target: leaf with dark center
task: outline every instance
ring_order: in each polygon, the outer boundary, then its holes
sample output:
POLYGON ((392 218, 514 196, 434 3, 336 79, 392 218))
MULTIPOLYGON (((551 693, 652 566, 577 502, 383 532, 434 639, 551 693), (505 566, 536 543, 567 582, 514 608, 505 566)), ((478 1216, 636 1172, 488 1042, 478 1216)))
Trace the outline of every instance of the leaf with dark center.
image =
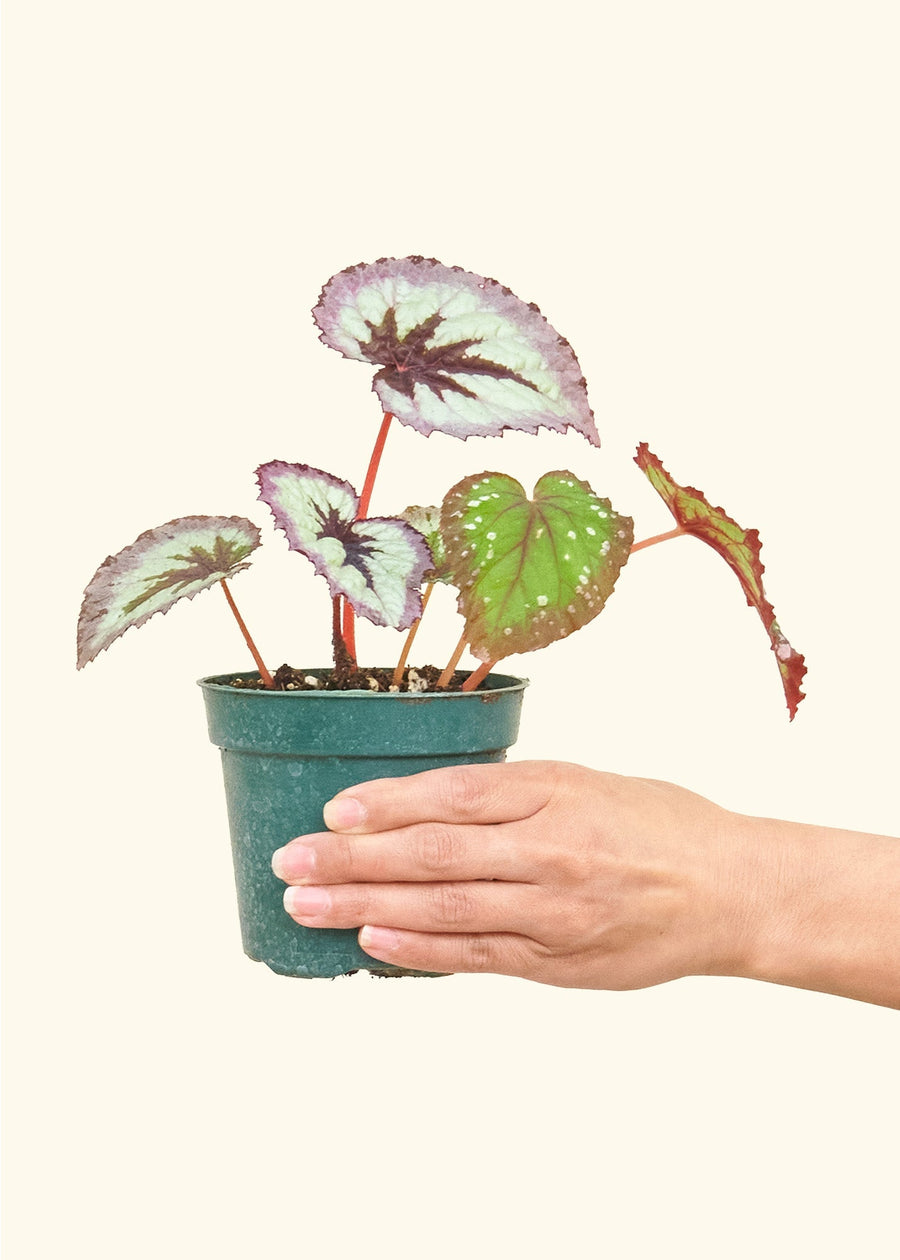
POLYGON ((496 281, 418 256, 357 265, 337 274, 325 286, 313 314, 321 330, 320 339, 347 357, 380 366, 372 384, 385 410, 425 435, 437 431, 460 437, 498 435, 508 428, 533 433, 544 427, 561 433, 571 426, 595 445, 600 445, 581 370, 570 345, 548 324, 536 306, 525 303, 496 281))
POLYGON ((720 508, 713 507, 699 490, 677 484, 644 442, 638 446, 635 461, 664 500, 681 528, 708 544, 725 560, 740 582, 749 606, 755 608, 765 627, 777 662, 791 721, 805 695, 800 688, 806 669, 803 655, 794 650, 780 629, 773 607, 766 597, 763 585, 764 566, 761 561, 761 547, 758 530, 742 528, 720 508))
POLYGON ((86 589, 78 624, 78 665, 80 669, 131 627, 143 625, 155 613, 164 613, 181 598, 189 598, 248 567, 248 557, 261 542, 259 529, 245 518, 194 516, 177 519, 140 535, 136 541, 103 563, 86 589))
POLYGON ((271 508, 277 526, 285 533, 290 547, 309 558, 317 573, 326 577, 331 595, 345 597, 357 613, 382 626, 406 630, 421 613, 420 583, 433 560, 424 538, 405 521, 397 518, 355 519, 360 500, 349 483, 307 465, 273 461, 257 468, 261 500, 271 508))
POLYGON ((633 537, 632 519, 619 515, 585 483, 566 470, 547 473, 537 483, 531 500, 516 479, 500 473, 485 473, 464 479, 450 490, 443 503, 441 527, 454 582, 460 588, 459 609, 466 621, 466 636, 474 656, 492 662, 508 655, 538 649, 577 630, 599 614, 612 591, 621 568, 628 558, 633 537))

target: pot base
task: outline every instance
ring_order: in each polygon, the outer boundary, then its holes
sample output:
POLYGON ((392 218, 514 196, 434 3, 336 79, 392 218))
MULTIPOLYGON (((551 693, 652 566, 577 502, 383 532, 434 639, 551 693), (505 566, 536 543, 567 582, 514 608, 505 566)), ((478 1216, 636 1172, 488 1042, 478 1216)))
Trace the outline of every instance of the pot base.
POLYGON ((320 971, 304 972, 286 969, 282 966, 253 958, 245 949, 245 954, 255 962, 261 962, 276 974, 290 978, 305 979, 315 979, 349 977, 365 971, 374 978, 401 978, 405 977, 428 978, 443 978, 452 973, 436 973, 395 967, 388 969, 384 964, 380 967, 372 960, 371 965, 350 970, 336 972, 329 976, 323 976, 320 971))

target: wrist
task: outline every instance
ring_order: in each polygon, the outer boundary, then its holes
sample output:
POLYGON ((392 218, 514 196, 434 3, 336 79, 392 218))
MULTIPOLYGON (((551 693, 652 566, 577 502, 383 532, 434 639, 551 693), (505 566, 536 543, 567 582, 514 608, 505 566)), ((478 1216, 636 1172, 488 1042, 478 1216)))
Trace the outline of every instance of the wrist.
POLYGON ((732 886, 734 934, 729 974, 745 978, 791 984, 788 972, 808 946, 804 942, 808 927, 804 922, 804 907, 816 901, 816 860, 811 846, 800 846, 790 824, 762 817, 739 815, 735 819, 734 836, 735 872, 732 886))
POLYGON ((747 978, 762 978, 770 917, 775 913, 772 903, 773 893, 781 884, 779 869, 785 860, 776 844, 765 833, 765 820, 723 810, 724 817, 714 839, 719 861, 709 868, 715 872, 714 889, 711 899, 712 921, 709 930, 710 953, 707 974, 747 978))
POLYGON ((887 837, 739 815, 737 822, 741 871, 737 930, 729 974, 895 1006, 900 1004, 900 842, 887 837))

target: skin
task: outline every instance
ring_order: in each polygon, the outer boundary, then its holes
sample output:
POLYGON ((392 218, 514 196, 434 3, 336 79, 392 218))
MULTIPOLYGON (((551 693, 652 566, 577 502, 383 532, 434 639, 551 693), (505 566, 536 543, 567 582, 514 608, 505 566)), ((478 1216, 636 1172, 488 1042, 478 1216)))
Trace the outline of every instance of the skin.
POLYGON ((567 763, 522 762, 435 770, 406 778, 365 783, 340 793, 323 810, 327 832, 298 838, 273 855, 273 870, 286 883, 285 908, 297 922, 310 927, 359 928, 359 941, 372 957, 409 968, 448 972, 495 972, 566 987, 624 990, 645 987, 689 975, 728 975, 759 979, 900 1008, 900 839, 738 815, 673 784, 603 773, 567 763))

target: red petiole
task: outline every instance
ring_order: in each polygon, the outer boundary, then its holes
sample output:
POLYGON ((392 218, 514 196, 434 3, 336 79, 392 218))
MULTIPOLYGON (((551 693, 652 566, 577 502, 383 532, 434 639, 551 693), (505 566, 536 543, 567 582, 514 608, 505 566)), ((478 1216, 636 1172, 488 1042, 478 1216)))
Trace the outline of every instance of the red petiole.
POLYGON ((464 691, 470 691, 476 689, 487 676, 496 662, 487 661, 480 664, 463 683, 461 689, 464 691))
POLYGON ((464 630, 450 660, 437 681, 436 686, 437 689, 444 689, 449 685, 458 663, 462 656, 466 645, 466 635, 464 630))
POLYGON ((417 620, 413 624, 409 631, 399 660, 391 680, 394 685, 399 686, 401 682, 410 651, 429 600, 434 587, 434 583, 429 583, 425 590, 422 601, 422 612, 417 620))
POLYGON ((268 689, 275 689, 274 679, 265 665, 257 648, 236 605, 225 579, 223 578, 220 583, 227 601, 256 664, 263 682, 268 689))
POLYGON ((632 545, 630 555, 645 548, 667 540, 687 534, 689 531, 682 526, 673 529, 648 538, 632 545))
MULTIPOLYGON (((383 417, 369 463, 359 501, 357 520, 367 517, 376 476, 380 463, 393 415, 387 411, 383 417)), ((353 609, 349 602, 344 601, 342 635, 346 649, 355 664, 356 660, 355 627, 355 618, 353 609)))

